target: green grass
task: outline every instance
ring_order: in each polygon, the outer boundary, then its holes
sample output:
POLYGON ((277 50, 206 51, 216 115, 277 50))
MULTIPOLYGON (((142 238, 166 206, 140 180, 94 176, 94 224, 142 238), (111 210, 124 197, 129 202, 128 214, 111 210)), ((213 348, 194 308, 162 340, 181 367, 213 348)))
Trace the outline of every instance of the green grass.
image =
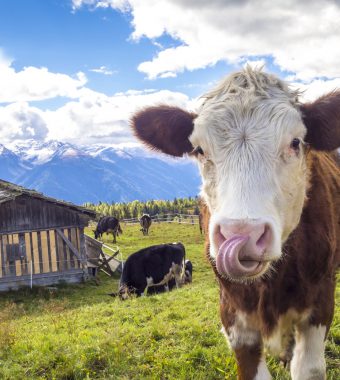
MULTIPOLYGON (((149 297, 135 298, 124 302, 111 298, 106 294, 117 290, 118 281, 101 274, 99 287, 93 282, 71 286, 60 286, 56 292, 38 288, 3 294, 0 300, 0 379, 67 379, 193 379, 236 379, 236 366, 232 355, 220 331, 218 299, 218 287, 208 263, 203 254, 203 241, 197 226, 169 224, 153 224, 149 236, 142 236, 138 226, 122 226, 124 233, 117 239, 124 257, 145 246, 165 242, 181 241, 185 244, 188 258, 192 260, 194 267, 193 283, 175 291, 149 297)), ((340 284, 338 289, 336 314, 328 340, 326 352, 329 380, 340 379, 339 359, 340 355, 340 293, 340 284)), ((269 358, 269 366, 274 379, 282 380, 289 379, 288 373, 281 368, 275 359, 269 358)), ((104 235, 104 240, 107 244, 113 239, 104 235)))

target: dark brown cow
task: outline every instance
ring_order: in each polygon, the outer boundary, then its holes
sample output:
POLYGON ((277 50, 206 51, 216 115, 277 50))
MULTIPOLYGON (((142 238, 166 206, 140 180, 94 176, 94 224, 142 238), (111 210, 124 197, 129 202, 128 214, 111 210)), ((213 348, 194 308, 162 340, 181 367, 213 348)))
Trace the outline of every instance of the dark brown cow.
POLYGON ((143 214, 141 218, 140 219, 141 230, 143 234, 144 235, 148 235, 148 232, 150 227, 152 223, 152 220, 149 214, 143 214))
POLYGON ((290 367, 292 380, 325 380, 326 366, 324 357, 325 339, 333 317, 334 307, 335 273, 340 261, 340 171, 336 164, 332 151, 340 146, 340 91, 331 93, 309 104, 300 104, 299 93, 274 76, 249 68, 228 77, 207 95, 197 115, 174 107, 162 106, 148 108, 136 114, 133 120, 133 128, 137 137, 153 148, 174 156, 190 154, 197 159, 203 180, 202 195, 206 205, 202 210, 205 226, 210 226, 206 236, 206 252, 220 285, 220 308, 223 331, 236 355, 240 380, 269 380, 271 376, 266 365, 263 350, 265 346, 273 353, 290 356, 291 338, 295 339, 290 367))

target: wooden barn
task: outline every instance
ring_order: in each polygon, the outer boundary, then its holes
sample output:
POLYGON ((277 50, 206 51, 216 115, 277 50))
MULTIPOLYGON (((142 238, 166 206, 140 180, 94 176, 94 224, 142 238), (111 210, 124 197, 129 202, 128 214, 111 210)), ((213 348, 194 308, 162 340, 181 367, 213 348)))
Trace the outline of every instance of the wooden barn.
POLYGON ((0 290, 16 289, 21 286, 44 285, 56 284, 60 281, 71 282, 80 282, 87 273, 84 228, 88 224, 89 220, 95 218, 95 212, 79 206, 47 197, 38 192, 0 180, 0 290))

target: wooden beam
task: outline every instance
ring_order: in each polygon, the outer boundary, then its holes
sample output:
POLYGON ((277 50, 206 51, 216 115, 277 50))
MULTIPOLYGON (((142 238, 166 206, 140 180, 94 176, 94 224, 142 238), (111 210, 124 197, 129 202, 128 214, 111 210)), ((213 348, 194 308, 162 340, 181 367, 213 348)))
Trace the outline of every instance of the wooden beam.
POLYGON ((79 252, 69 239, 65 236, 61 229, 57 228, 56 230, 58 234, 63 240, 72 253, 75 255, 82 264, 86 264, 86 260, 84 260, 81 256, 79 252))
POLYGON ((112 257, 116 257, 120 252, 119 248, 116 250, 115 250, 108 246, 104 244, 102 244, 102 247, 106 247, 105 248, 112 251, 113 253, 112 257))

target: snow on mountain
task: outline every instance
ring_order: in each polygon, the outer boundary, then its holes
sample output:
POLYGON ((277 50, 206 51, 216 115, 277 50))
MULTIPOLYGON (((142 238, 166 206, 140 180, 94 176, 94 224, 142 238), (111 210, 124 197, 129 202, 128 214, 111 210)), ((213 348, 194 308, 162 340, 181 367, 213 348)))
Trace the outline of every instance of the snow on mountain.
POLYGON ((9 149, 18 156, 19 156, 21 160, 29 162, 32 164, 37 165, 42 164, 49 161, 55 152, 65 144, 54 140, 46 142, 42 142, 31 139, 23 142, 18 142, 8 145, 9 149))
POLYGON ((4 146, 5 145, 0 144, 0 178, 6 179, 9 178, 16 178, 21 175, 25 172, 30 169, 30 165, 22 161, 19 156, 4 146))
POLYGON ((40 142, 30 140, 23 143, 18 143, 5 147, 0 145, 0 178, 31 188, 35 189, 53 197, 70 201, 80 204, 87 202, 111 201, 120 202, 124 201, 155 199, 171 199, 175 197, 194 196, 198 194, 200 182, 197 167, 189 160, 167 158, 145 150, 137 146, 124 147, 103 145, 80 146, 56 141, 40 142))

